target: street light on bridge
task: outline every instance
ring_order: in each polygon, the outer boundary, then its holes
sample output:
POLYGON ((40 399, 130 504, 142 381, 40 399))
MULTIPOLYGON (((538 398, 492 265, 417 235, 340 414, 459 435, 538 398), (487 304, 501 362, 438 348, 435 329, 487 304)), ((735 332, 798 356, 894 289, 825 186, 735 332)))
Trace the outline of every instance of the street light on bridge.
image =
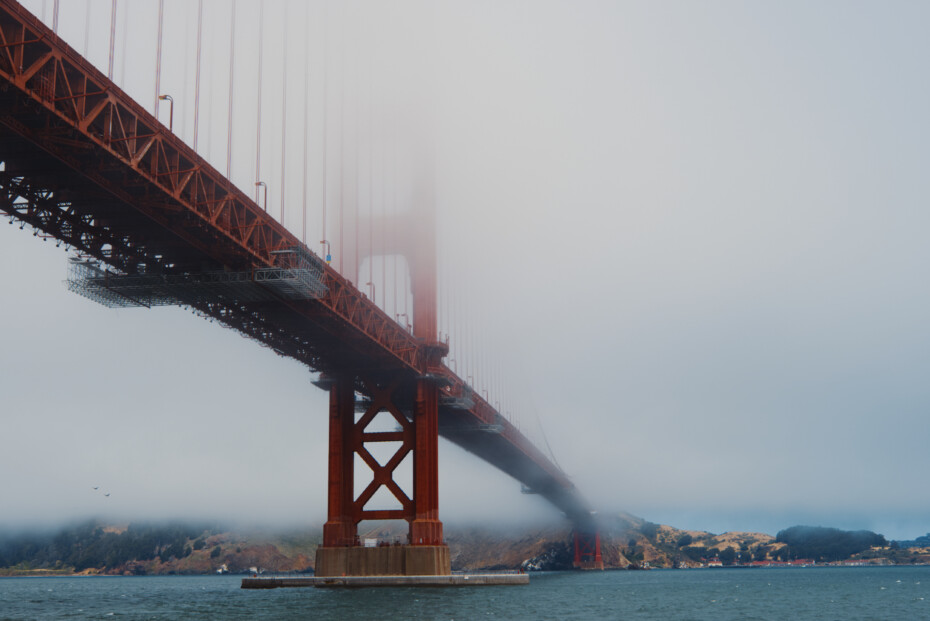
POLYGON ((325 260, 327 264, 330 264, 332 260, 331 252, 330 243, 329 241, 324 239, 319 242, 325 246, 325 260))
POLYGON ((173 98, 167 94, 163 94, 158 97, 159 101, 160 100, 169 102, 169 131, 173 132, 173 98))
POLYGON ((372 301, 376 303, 375 293, 376 291, 375 287, 375 283, 371 281, 370 281, 365 284, 369 286, 370 286, 371 294, 372 301))

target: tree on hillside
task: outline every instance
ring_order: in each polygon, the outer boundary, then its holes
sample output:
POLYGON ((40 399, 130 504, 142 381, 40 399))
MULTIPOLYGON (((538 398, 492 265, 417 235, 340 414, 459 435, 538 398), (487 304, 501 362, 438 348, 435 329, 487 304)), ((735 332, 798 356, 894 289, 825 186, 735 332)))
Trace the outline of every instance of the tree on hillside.
POLYGON ((648 521, 643 523, 639 530, 646 538, 651 540, 655 540, 659 529, 659 525, 648 521))
POLYGON ((810 558, 820 561, 833 561, 845 559, 857 553, 874 546, 887 547, 887 541, 883 536, 870 531, 845 531, 834 528, 802 526, 795 526, 778 532, 775 541, 787 544, 790 549, 790 555, 795 558, 810 558))
POLYGON ((728 547, 719 552, 718 556, 721 561, 724 565, 733 565, 737 557, 737 553, 732 547, 728 547))

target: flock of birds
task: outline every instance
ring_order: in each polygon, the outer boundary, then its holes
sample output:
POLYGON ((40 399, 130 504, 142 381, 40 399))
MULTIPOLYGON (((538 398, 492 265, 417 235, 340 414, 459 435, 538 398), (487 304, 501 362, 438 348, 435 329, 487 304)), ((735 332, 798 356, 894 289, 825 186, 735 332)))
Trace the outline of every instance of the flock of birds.
MULTIPOLYGON (((100 486, 95 486, 92 488, 96 491, 99 490, 100 486)), ((110 495, 110 493, 109 492, 105 492, 104 495, 105 497, 109 497, 110 495)))

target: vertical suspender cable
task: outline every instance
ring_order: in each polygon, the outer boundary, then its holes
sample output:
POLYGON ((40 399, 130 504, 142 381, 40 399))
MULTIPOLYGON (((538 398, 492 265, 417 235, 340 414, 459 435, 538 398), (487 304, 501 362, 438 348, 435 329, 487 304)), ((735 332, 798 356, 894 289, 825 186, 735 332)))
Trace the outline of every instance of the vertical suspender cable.
POLYGON ((412 286, 411 282, 412 268, 412 257, 407 257, 407 268, 404 272, 404 285, 403 290, 404 314, 408 324, 412 323, 410 317, 411 311, 408 306, 409 304, 409 299, 412 286))
MULTIPOLYGON (((184 58, 183 67, 183 74, 181 96, 181 101, 185 103, 182 109, 187 107, 187 103, 192 100, 188 92, 191 85, 190 75, 191 63, 186 61, 190 56, 190 49, 191 38, 190 34, 193 20, 187 19, 185 14, 184 25, 184 33, 183 37, 184 45, 182 58, 184 58)), ((189 114, 182 114, 180 120, 180 136, 187 136, 186 128, 189 114)), ((186 8, 190 6, 189 2, 184 4, 186 8)))
POLYGON ((128 18, 129 10, 129 4, 124 4, 124 9, 122 13, 122 18, 123 38, 121 48, 121 60, 119 83, 122 88, 125 88, 126 83, 125 79, 126 69, 127 47, 127 43, 129 31, 129 22, 128 18))
POLYGON ((85 59, 88 57, 91 14, 90 1, 86 2, 85 23, 84 42, 83 55, 85 59))
MULTIPOLYGON (((304 73, 304 94, 303 155, 302 178, 303 178, 302 197, 302 240, 306 245, 307 239, 307 200, 308 156, 308 123, 309 93, 309 45, 308 47, 309 36, 304 36, 304 58, 305 62, 304 73)), ((305 5, 305 14, 306 18, 305 33, 309 33, 310 27, 310 9, 309 5, 305 5)))
POLYGON ((195 83, 194 104, 193 139, 193 149, 196 153, 198 142, 199 114, 199 107, 201 74, 202 32, 202 24, 203 0, 198 0, 197 44, 196 55, 195 83))
POLYGON ((476 319, 476 307, 473 302, 474 288, 473 283, 469 278, 468 288, 469 296, 467 297, 468 303, 466 309, 466 315, 470 319, 466 324, 467 340, 468 344, 470 375, 472 376, 472 385, 475 391, 478 392, 478 382, 476 378, 478 374, 478 359, 476 347, 474 319, 476 319))
POLYGON ((359 213, 361 190, 361 176, 360 171, 361 165, 360 161, 361 155, 360 132, 360 94, 361 90, 360 67, 360 56, 358 47, 356 45, 354 74, 355 90, 354 96, 355 102, 355 164, 354 168, 355 176, 355 195, 353 203, 354 219, 354 253, 355 257, 354 268, 356 272, 353 278, 358 279, 360 266, 359 258, 360 254, 359 233, 359 213))
POLYGON ((382 295, 382 306, 386 311, 386 279, 387 271, 386 269, 387 257, 386 245, 387 241, 387 231, 385 230, 387 225, 386 210, 386 169, 387 147, 385 139, 384 114, 382 114, 382 125, 381 129, 382 139, 381 196, 381 226, 379 233, 381 244, 381 254, 382 278, 380 286, 384 292, 382 295))
POLYGON ((396 319, 398 308, 397 300, 398 296, 398 275, 397 262, 398 258, 397 229, 398 216, 397 207, 397 132, 395 126, 392 139, 394 155, 392 163, 392 204, 391 233, 393 245, 393 269, 394 291, 394 314, 396 319))
POLYGON ((344 270, 343 254, 344 250, 344 202, 345 186, 344 182, 345 148, 345 92, 346 82, 345 59, 345 7, 343 7, 342 22, 342 46, 340 51, 341 73, 340 96, 340 151, 339 174, 339 265, 340 271, 344 270))
POLYGON ((163 30, 164 4, 164 0, 159 0, 158 7, 158 26, 157 35, 156 58, 155 84, 154 107, 154 116, 158 119, 159 105, 159 97, 161 93, 160 81, 162 58, 163 30))
POLYGON ((114 54, 115 46, 116 23, 117 7, 117 0, 111 0, 111 18, 110 31, 109 50, 108 73, 108 79, 112 81, 113 77, 114 54))
MULTIPOLYGON (((373 230, 374 226, 373 213, 373 196, 374 192, 373 179, 374 153, 373 126, 373 108, 372 104, 373 96, 373 75, 372 68, 373 60, 370 51, 369 62, 369 181, 368 185, 369 201, 368 217, 369 243, 369 275, 368 282, 374 283, 373 266, 374 249, 373 248, 373 230)), ((373 288, 372 293, 373 302, 377 305, 376 296, 377 291, 373 288)))
MULTIPOLYGON (((328 177, 328 155, 327 148, 328 126, 327 116, 328 106, 328 45, 329 15, 328 2, 325 2, 323 45, 323 89, 322 132, 323 136, 322 147, 322 191, 321 244, 328 240, 327 221, 328 197, 327 193, 328 177)), ((325 256, 329 254, 324 246, 322 250, 325 256)))
POLYGON ((287 55, 288 3, 285 2, 284 11, 284 24, 282 42, 283 55, 282 62, 282 127, 281 150, 281 185, 280 189, 281 195, 281 208, 280 223, 284 225, 285 205, 285 199, 286 145, 286 140, 287 136, 286 129, 287 96, 287 55))
POLYGON ((380 128, 382 161, 381 164, 381 226, 379 232, 381 243, 381 254, 382 278, 380 286, 382 289, 382 307, 386 311, 387 295, 386 271, 387 253, 386 249, 387 235, 386 201, 387 155, 386 117, 384 113, 384 93, 382 92, 381 110, 382 109, 380 128))
POLYGON ((59 5, 59 0, 54 0, 53 9, 53 32, 58 33, 58 27, 59 5))
POLYGON ((233 124, 233 97, 234 75, 235 43, 236 17, 236 0, 233 0, 231 10, 230 47, 230 53, 228 105, 227 153, 226 177, 231 181, 231 167, 233 124))
MULTIPOLYGON (((257 93, 257 118, 256 141, 256 156, 255 179, 257 185, 261 181, 260 172, 261 146, 262 98, 263 53, 263 32, 264 10, 264 3, 260 2, 259 28, 258 43, 258 70, 257 93)), ((259 203, 259 186, 256 185, 256 203, 259 203)))

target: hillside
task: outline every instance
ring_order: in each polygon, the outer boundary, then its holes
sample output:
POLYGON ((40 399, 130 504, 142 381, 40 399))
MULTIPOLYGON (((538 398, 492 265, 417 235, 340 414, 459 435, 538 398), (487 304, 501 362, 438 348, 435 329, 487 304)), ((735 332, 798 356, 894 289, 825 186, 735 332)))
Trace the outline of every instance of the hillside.
MULTIPOLYGON (((0 535, 0 575, 85 574, 134 575, 270 572, 311 572, 321 533, 314 531, 273 534, 224 530, 215 526, 165 525, 107 525, 90 522, 49 534, 0 535)), ((601 546, 605 567, 614 569, 743 565, 812 558, 819 550, 830 554, 813 560, 876 564, 930 563, 930 547, 903 547, 864 530, 856 533, 822 528, 796 527, 780 532, 777 537, 763 533, 731 532, 720 534, 685 530, 653 523, 629 514, 602 517, 601 546)), ((568 524, 544 528, 501 530, 487 528, 446 526, 446 539, 450 548, 453 570, 471 571, 500 569, 557 570, 571 569, 573 558, 572 534, 568 524)), ((388 542, 403 541, 407 529, 403 523, 391 523, 360 532, 360 538, 388 542)))

